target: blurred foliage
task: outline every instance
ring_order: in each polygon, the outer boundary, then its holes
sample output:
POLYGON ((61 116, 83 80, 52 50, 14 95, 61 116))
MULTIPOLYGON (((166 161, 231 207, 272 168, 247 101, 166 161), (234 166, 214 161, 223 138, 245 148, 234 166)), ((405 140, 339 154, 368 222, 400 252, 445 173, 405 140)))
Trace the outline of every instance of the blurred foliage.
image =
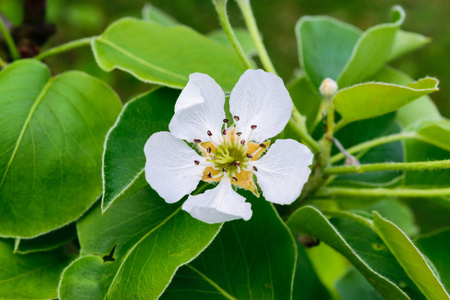
MULTIPOLYGON (((364 30, 371 26, 387 21, 386 17, 391 7, 396 4, 402 5, 408 15, 402 29, 423 34, 430 37, 432 41, 429 45, 394 62, 393 65, 417 79, 428 75, 438 77, 441 82, 441 91, 431 96, 444 116, 450 117, 450 84, 450 73, 446 71, 450 58, 447 53, 450 48, 450 6, 447 0, 402 0, 396 1, 384 0, 374 1, 342 0, 338 1, 326 0, 320 2, 304 0, 259 0, 252 3, 257 20, 268 50, 280 75, 286 80, 291 79, 294 70, 299 68, 297 46, 293 28, 302 15, 328 15, 357 26, 364 30)), ((112 21, 124 16, 141 17, 141 10, 146 1, 117 0, 113 1, 101 0, 94 1, 82 0, 74 1, 48 0, 48 20, 56 24, 57 32, 46 47, 50 47, 76 39, 100 34, 112 21)), ((107 73, 101 71, 94 62, 89 48, 83 48, 54 57, 47 60, 54 74, 70 69, 79 69, 108 81, 125 101, 150 88, 128 74, 118 71, 107 73)), ((151 0, 151 4, 160 8, 182 23, 187 25, 202 33, 210 32, 220 27, 211 1, 201 0, 184 1, 180 0, 151 0)), ((1 0, 0 5, 0 12, 8 17, 15 25, 21 21, 21 0, 1 0)), ((228 8, 232 24, 237 27, 244 27, 244 21, 234 1, 229 1, 228 8)))

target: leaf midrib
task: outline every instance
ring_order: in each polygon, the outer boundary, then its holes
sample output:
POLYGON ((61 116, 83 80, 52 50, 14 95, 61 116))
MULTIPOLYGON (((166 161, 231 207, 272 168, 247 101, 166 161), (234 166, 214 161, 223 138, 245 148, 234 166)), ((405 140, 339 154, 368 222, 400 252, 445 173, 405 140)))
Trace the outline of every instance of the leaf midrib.
POLYGON ((96 38, 96 41, 101 42, 107 45, 121 53, 131 59, 150 68, 167 75, 183 80, 187 80, 189 79, 185 76, 172 72, 168 70, 155 65, 137 56, 125 49, 112 42, 101 36, 100 36, 96 38))
POLYGON ((36 100, 30 109, 29 113, 25 121, 15 145, 13 152, 7 165, 1 181, 0 184, 0 188, 1 188, 5 180, 9 170, 13 162, 24 135, 33 115, 35 112, 37 108, 44 98, 48 90, 53 82, 53 78, 49 78, 49 79, 36 99, 36 100))
POLYGON ((157 230, 161 227, 176 215, 181 210, 181 206, 180 206, 157 226, 155 227, 146 234, 138 241, 134 244, 132 248, 127 252, 118 269, 112 281, 111 282, 105 295, 102 300, 108 299, 107 298, 111 290, 111 287, 115 284, 116 280, 124 265, 128 258, 138 245, 140 245, 143 240, 144 240, 151 234, 157 230))
POLYGON ((196 273, 212 286, 218 291, 225 297, 230 300, 237 300, 237 299, 230 295, 217 284, 204 274, 202 273, 191 265, 190 264, 186 264, 186 266, 196 273))

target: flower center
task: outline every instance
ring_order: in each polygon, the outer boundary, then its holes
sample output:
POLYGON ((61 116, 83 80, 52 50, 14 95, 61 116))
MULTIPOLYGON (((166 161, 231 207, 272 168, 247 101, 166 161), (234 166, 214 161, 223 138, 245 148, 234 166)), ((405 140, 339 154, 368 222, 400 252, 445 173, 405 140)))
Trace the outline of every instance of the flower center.
MULTIPOLYGON (((213 138, 209 141, 205 142, 198 140, 194 140, 200 150, 206 159, 206 167, 203 174, 203 181, 219 181, 225 176, 230 178, 233 184, 242 187, 251 191, 257 195, 258 193, 255 185, 253 181, 253 172, 258 170, 252 163, 256 160, 265 152, 270 141, 264 143, 258 144, 251 142, 247 142, 242 135, 237 129, 234 124, 227 128, 228 119, 224 119, 225 129, 222 130, 222 134, 220 138, 220 143, 213 142, 213 138)), ((207 130, 208 136, 212 137, 211 130, 207 130)), ((251 126, 252 131, 257 128, 256 124, 251 126)), ((239 117, 234 117, 235 122, 239 121, 239 117)), ((248 135, 247 140, 251 137, 248 135)), ((195 163, 199 163, 197 160, 195 163)))

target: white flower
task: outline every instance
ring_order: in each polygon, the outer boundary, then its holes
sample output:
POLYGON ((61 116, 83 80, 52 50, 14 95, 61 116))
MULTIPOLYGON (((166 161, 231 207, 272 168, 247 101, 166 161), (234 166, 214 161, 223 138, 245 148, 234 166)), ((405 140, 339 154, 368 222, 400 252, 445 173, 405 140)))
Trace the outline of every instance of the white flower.
POLYGON ((219 85, 208 75, 197 73, 191 74, 189 81, 176 102, 174 115, 169 125, 170 132, 159 132, 152 135, 145 145, 146 164, 145 169, 146 179, 154 190, 168 203, 174 203, 195 190, 200 180, 211 182, 219 182, 217 186, 199 195, 190 195, 181 208, 196 218, 207 223, 217 223, 241 218, 245 220, 250 219, 252 212, 250 203, 245 202, 245 198, 234 191, 232 185, 247 189, 258 195, 258 190, 252 178, 255 174, 265 199, 271 202, 281 204, 291 204, 299 195, 311 172, 308 166, 312 163, 313 155, 307 147, 293 140, 278 140, 269 148, 270 143, 267 139, 273 137, 282 131, 289 120, 293 106, 292 100, 281 79, 275 75, 261 70, 247 70, 241 77, 231 93, 229 103, 232 120, 227 119, 224 111, 225 95, 219 85), (195 151, 183 140, 195 144, 202 156, 195 151), (267 150, 267 154, 260 157, 267 150))

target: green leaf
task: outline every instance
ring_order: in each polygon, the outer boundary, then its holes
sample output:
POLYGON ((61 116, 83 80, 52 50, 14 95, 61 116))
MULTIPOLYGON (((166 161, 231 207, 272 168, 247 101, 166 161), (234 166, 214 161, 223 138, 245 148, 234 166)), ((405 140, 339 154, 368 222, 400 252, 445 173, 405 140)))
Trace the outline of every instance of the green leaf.
POLYGON ((59 291, 61 299, 78 299, 82 296, 88 299, 156 299, 165 289, 178 267, 192 260, 210 243, 220 229, 221 224, 211 225, 198 221, 182 210, 180 204, 169 205, 162 199, 146 183, 144 178, 140 178, 133 186, 129 188, 127 194, 110 207, 106 213, 102 216, 100 204, 96 205, 92 210, 79 221, 78 228, 82 256, 64 271, 59 291))
POLYGON ((297 24, 295 30, 297 38, 299 52, 300 64, 302 68, 315 88, 318 89, 322 81, 327 77, 332 79, 337 80, 344 67, 351 56, 353 48, 361 35, 361 31, 355 27, 335 19, 323 16, 305 16, 300 19, 297 24))
POLYGON ((342 299, 349 300, 358 300, 362 299, 367 300, 384 300, 377 292, 361 274, 356 269, 351 268, 348 273, 337 282, 336 287, 342 299))
MULTIPOLYGON (((343 128, 337 132, 335 136, 346 149, 356 145, 373 139, 392 134, 399 133, 400 129, 395 119, 395 113, 392 113, 369 119, 361 120, 343 128)), ((397 183, 402 177, 403 173, 398 171, 379 171, 377 172, 371 172, 360 174, 352 174, 340 175, 331 183, 332 185, 361 186, 388 186, 397 183)), ((379 163, 386 162, 403 162, 404 158, 403 144, 399 141, 378 146, 371 149, 369 151, 360 153, 356 156, 361 164, 379 163)), ((335 146, 332 153, 337 154, 339 151, 335 146)))
MULTIPOLYGON (((449 159, 450 155, 449 151, 437 147, 426 142, 409 139, 404 141, 405 149, 405 161, 409 162, 443 160, 449 159)), ((450 169, 441 169, 437 170, 411 171, 405 171, 405 185, 417 188, 435 188, 439 186, 445 187, 449 187, 450 169)))
MULTIPOLYGON (((397 110, 397 120, 404 126, 414 123, 420 120, 438 120, 442 119, 442 118, 436 106, 429 97, 430 96, 425 95, 410 103, 404 106, 397 110)), ((398 70, 389 67, 385 67, 370 79, 374 81, 392 83, 400 85, 406 86, 414 81, 413 79, 406 74, 398 70)))
POLYGON ((130 73, 141 81, 159 84, 177 88, 183 88, 188 81, 189 74, 196 72, 205 73, 213 77, 224 90, 230 91, 245 70, 244 66, 232 48, 215 42, 184 26, 177 26, 165 27, 152 22, 148 22, 130 18, 124 18, 114 23, 107 28, 104 33, 93 40, 92 47, 97 62, 103 70, 110 71, 116 68, 130 73))
POLYGON ((370 28, 362 34, 354 48, 352 54, 339 77, 337 82, 340 88, 344 88, 363 81, 380 70, 385 64, 388 59, 398 31, 405 18, 405 14, 403 10, 400 6, 394 6, 392 12, 392 23, 381 24, 370 28))
POLYGON ((18 254, 13 254, 13 248, 12 244, 4 240, 0 240, 0 299, 18 299, 22 300, 29 299, 54 299, 58 297, 57 289, 60 275, 63 269, 70 263, 70 259, 66 257, 61 249, 49 252, 24 255, 18 254))
POLYGON ((393 84, 383 83, 366 83, 355 85, 351 87, 340 90, 333 99, 336 110, 342 115, 342 122, 346 124, 355 121, 379 116, 396 110, 422 96, 438 90, 438 81, 433 78, 425 78, 405 86, 401 86, 393 84))
POLYGON ((412 198, 408 199, 406 203, 410 206, 414 213, 415 219, 417 226, 419 226, 421 234, 430 234, 442 229, 450 227, 450 218, 448 217, 450 214, 450 201, 443 197, 441 198, 412 198))
POLYGON ((387 61, 393 60, 409 52, 413 51, 422 47, 430 42, 430 38, 424 36, 420 34, 405 31, 401 30, 398 30, 387 61))
MULTIPOLYGON (((237 39, 242 47, 245 53, 249 56, 256 56, 257 54, 256 46, 254 44, 252 37, 246 28, 234 28, 233 30, 235 34, 237 39)), ((227 36, 223 30, 219 29, 211 32, 208 35, 209 38, 220 43, 231 47, 232 46, 227 36)))
POLYGON ((161 88, 137 97, 126 104, 117 121, 108 134, 104 152, 103 163, 104 192, 102 202, 102 208, 105 212, 111 204, 121 195, 125 192, 128 187, 140 177, 144 175, 145 157, 143 149, 146 142, 153 133, 161 131, 168 131, 168 125, 173 115, 174 107, 179 91, 166 88, 161 88))
POLYGON ((427 258, 430 259, 438 271, 440 276, 440 279, 444 286, 446 286, 448 291, 450 287, 450 270, 448 267, 448 263, 450 260, 450 252, 447 250, 450 249, 450 228, 431 235, 425 236, 421 236, 413 242, 427 258))
POLYGON ((0 129, 0 217, 0 235, 29 238, 39 235, 65 225, 78 218, 88 207, 92 205, 101 193, 101 158, 105 136, 121 109, 121 104, 116 94, 103 82, 82 72, 75 71, 67 72, 52 78, 48 69, 44 64, 34 60, 22 60, 9 65, 0 72, 0 118, 2 122, 0 129))
POLYGON ((385 299, 422 299, 423 297, 416 287, 381 240, 372 229, 362 224, 370 221, 361 217, 356 216, 352 219, 341 217, 335 217, 329 220, 315 208, 308 206, 299 209, 288 219, 288 226, 294 231, 299 231, 305 234, 311 235, 319 239, 346 257, 385 299))
POLYGON ((270 203, 247 193, 245 198, 252 203, 253 217, 248 221, 239 220, 225 223, 220 233, 207 249, 193 261, 179 270, 161 299, 291 299, 292 287, 296 257, 296 251, 294 241, 289 231, 270 203))
POLYGON ((442 284, 430 268, 424 257, 420 252, 402 231, 394 224, 384 219, 378 214, 374 212, 374 226, 375 230, 383 240, 393 254, 409 276, 428 299, 450 299, 442 284))
POLYGON ((439 121, 423 121, 417 124, 415 131, 427 142, 450 152, 450 121, 446 120, 441 120, 439 121))
POLYGON ((317 122, 318 115, 322 101, 317 92, 313 89, 308 81, 305 76, 302 76, 297 79, 288 86, 288 90, 291 97, 295 106, 304 117, 306 117, 306 124, 309 131, 312 131, 317 122))
POLYGON ((153 22, 159 25, 166 26, 172 26, 179 25, 179 22, 171 16, 162 10, 155 6, 149 3, 145 3, 142 9, 142 18, 143 20, 153 22))
POLYGON ((294 279, 293 290, 293 294, 292 299, 310 299, 331 300, 332 298, 329 292, 325 287, 319 278, 309 258, 306 253, 306 250, 303 245, 297 244, 297 261, 294 279))
POLYGON ((333 249, 325 243, 320 243, 318 246, 312 247, 306 250, 307 255, 311 262, 316 273, 320 280, 327 289, 334 299, 338 299, 338 293, 336 289, 336 284, 339 279, 344 275, 349 265, 347 259, 333 249))
POLYGON ((35 252, 47 251, 61 246, 75 239, 77 235, 75 223, 70 223, 70 224, 55 230, 43 235, 30 239, 23 239, 17 238, 15 242, 15 247, 14 252, 16 253, 25 254, 35 252))

